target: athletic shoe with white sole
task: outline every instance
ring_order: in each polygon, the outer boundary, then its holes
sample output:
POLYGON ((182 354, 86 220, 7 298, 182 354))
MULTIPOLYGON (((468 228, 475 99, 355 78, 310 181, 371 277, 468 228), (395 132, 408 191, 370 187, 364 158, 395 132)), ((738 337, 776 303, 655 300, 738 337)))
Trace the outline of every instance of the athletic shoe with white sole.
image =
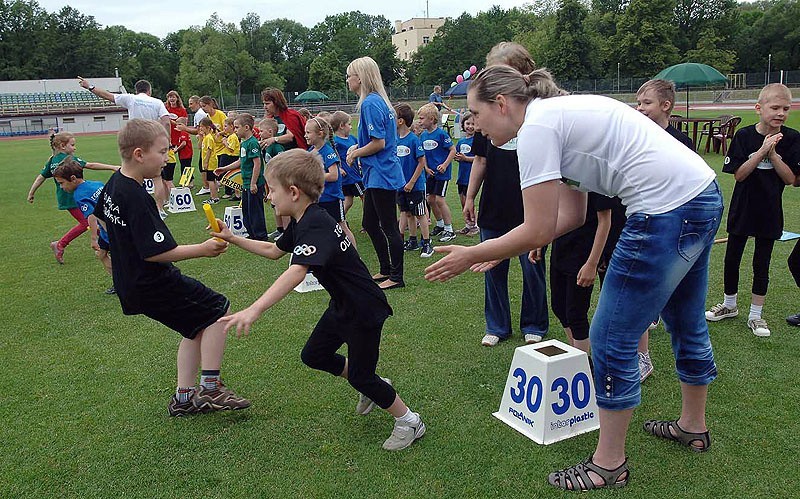
POLYGON ((543 336, 538 334, 525 334, 524 337, 526 344, 531 344, 540 342, 543 338, 543 336))
POLYGON ((389 438, 383 443, 383 449, 392 451, 401 450, 407 448, 416 440, 422 437, 425 433, 426 429, 425 425, 417 413, 418 422, 413 425, 396 421, 392 432, 389 438))
POLYGON ((198 410, 235 410, 248 408, 251 404, 250 401, 237 395, 231 390, 221 384, 215 389, 207 389, 201 386, 197 390, 192 398, 192 402, 198 410))
POLYGON ((196 195, 201 195, 210 194, 210 189, 203 187, 205 188, 202 188, 196 192, 196 195))
POLYGON ((431 242, 429 240, 427 243, 423 243, 421 247, 420 257, 425 258, 429 258, 429 257, 433 256, 434 252, 433 246, 431 242))
POLYGON ((760 337, 768 337, 771 335, 771 331, 769 329, 765 320, 761 318, 756 319, 749 319, 748 324, 754 335, 760 337))
POLYGON ((440 226, 435 226, 430 232, 430 236, 433 237, 437 236, 443 233, 444 231, 444 227, 440 226))
POLYGON ((733 317, 738 316, 738 307, 728 308, 723 303, 719 303, 715 305, 709 310, 705 312, 706 320, 714 322, 724 319, 733 317))
POLYGON ((451 231, 446 230, 441 233, 441 237, 439 239, 440 242, 448 242, 453 240, 456 239, 456 234, 451 231))
MULTIPOLYGON (((375 402, 365 395, 360 393, 359 396, 359 400, 356 407, 356 414, 363 415, 369 414, 376 405, 375 402)), ((381 379, 387 383, 387 384, 392 385, 391 379, 381 377, 381 379)))
POLYGON ((642 382, 654 372, 654 367, 651 359, 648 353, 638 352, 638 362, 640 374, 640 382, 642 382))
POLYGON ((489 347, 493 347, 497 345, 500 341, 499 337, 495 335, 486 334, 482 339, 481 341, 481 345, 489 347))

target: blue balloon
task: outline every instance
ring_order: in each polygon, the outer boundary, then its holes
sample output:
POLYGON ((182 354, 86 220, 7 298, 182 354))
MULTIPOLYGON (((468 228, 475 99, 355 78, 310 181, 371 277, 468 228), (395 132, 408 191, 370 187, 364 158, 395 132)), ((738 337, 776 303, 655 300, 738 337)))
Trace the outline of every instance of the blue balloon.
POLYGON ((471 74, 469 70, 465 70, 463 74, 463 78, 466 80, 467 78, 468 80, 471 75, 471 74))

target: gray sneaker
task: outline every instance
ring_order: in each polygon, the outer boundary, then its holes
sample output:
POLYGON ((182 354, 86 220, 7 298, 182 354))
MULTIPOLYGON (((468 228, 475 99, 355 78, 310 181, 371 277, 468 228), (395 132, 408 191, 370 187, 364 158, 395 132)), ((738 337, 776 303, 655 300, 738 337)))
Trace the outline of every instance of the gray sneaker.
POLYGON ((456 238, 456 234, 451 231, 446 230, 441 233, 441 237, 439 239, 440 242, 448 242, 453 240, 456 238))
MULTIPOLYGON (((362 415, 366 415, 370 413, 376 405, 374 401, 373 401, 364 394, 359 394, 359 400, 356 407, 356 414, 362 415)), ((392 385, 391 379, 381 377, 384 381, 390 385, 392 385)))
POLYGON ((714 305, 710 310, 705 312, 706 320, 714 322, 724 319, 733 317, 738 316, 738 307, 728 308, 723 303, 719 303, 714 305))
POLYGON ((411 445, 416 440, 420 438, 425 434, 426 428, 420 417, 416 425, 410 425, 396 421, 391 436, 383 443, 383 449, 392 451, 405 449, 411 445))
POLYGON ((760 337, 768 337, 771 335, 771 331, 769 329, 765 320, 761 318, 756 319, 749 319, 748 324, 754 335, 760 337))
POLYGON ((645 379, 651 375, 654 371, 654 367, 651 359, 648 353, 638 352, 638 362, 640 374, 640 383, 645 381, 645 379))

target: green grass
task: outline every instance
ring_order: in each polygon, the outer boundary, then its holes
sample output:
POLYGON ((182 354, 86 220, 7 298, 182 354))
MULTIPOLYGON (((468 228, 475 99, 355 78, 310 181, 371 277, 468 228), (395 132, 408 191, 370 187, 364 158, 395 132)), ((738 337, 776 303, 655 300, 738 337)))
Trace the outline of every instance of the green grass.
MULTIPOLYGON (((380 373, 391 377, 407 403, 422 414, 430 428, 426 437, 405 452, 387 453, 379 447, 392 428, 391 418, 380 410, 364 418, 353 413, 356 395, 345 382, 303 367, 298 353, 328 300, 324 292, 291 295, 262 318, 249 338, 229 341, 223 370, 227 383, 254 402, 248 411, 174 420, 166 416, 166 404, 174 387, 177 334, 146 318, 122 316, 117 299, 101 293, 109 284, 84 235, 67 249, 65 266, 57 266, 47 245, 72 226, 72 218, 56 209, 51 181, 41 188, 33 205, 24 202, 28 187, 48 155, 47 139, 0 141, 0 205, 7 225, 0 246, 3 255, 0 345, 0 366, 7 381, 0 396, 0 497, 563 497, 545 483, 546 473, 589 455, 598 437, 594 432, 546 447, 535 444, 489 415, 498 407, 514 348, 522 344, 519 335, 491 350, 478 345, 483 332, 483 276, 468 274, 445 284, 429 284, 421 277, 427 261, 408 254, 406 261, 407 288, 389 294, 395 313, 384 328, 380 373)), ((800 439, 796 437, 798 332, 785 324, 783 317, 797 311, 800 293, 787 272, 785 262, 793 244, 777 243, 773 258, 772 280, 765 313, 774 333, 767 339, 754 338, 742 317, 710 326, 720 375, 711 387, 708 414, 714 442, 710 452, 700 455, 645 435, 639 428, 647 417, 676 417, 681 406, 668 339, 661 327, 651 335, 651 349, 657 372, 644 386, 642 407, 635 412, 627 441, 633 476, 626 490, 596 493, 597 497, 789 497, 796 494, 794 456, 800 454, 800 439)), ((228 295, 236 311, 251 303, 288 266, 286 261, 270 262, 233 248, 220 258, 181 262, 181 270, 228 295)), ((179 242, 192 243, 205 239, 203 216, 200 212, 170 216, 167 223, 179 242)), ((90 161, 117 162, 114 136, 78 137, 79 154, 90 161)), ((723 245, 713 249, 709 305, 721 298, 723 245)), ((788 230, 800 231, 798 190, 787 188, 784 203, 788 230)), ((361 206, 358 202, 351 216, 363 259, 373 271, 377 263, 368 239, 358 232, 361 206)), ((751 277, 749 248, 742 266, 741 304, 746 306, 751 277)), ((518 310, 520 289, 518 266, 512 265, 512 310, 518 310)), ((726 201, 730 198, 733 178, 720 175, 726 201)), ((565 339, 559 325, 551 316, 551 338, 565 339)), ((719 172, 723 157, 712 154, 705 159, 719 172)), ((448 198, 455 213, 460 212, 454 188, 448 198)), ((754 113, 742 113, 746 124, 754 122, 754 113)), ((106 178, 91 171, 89 178, 106 178)), ((800 128, 796 113, 792 126, 800 128)))

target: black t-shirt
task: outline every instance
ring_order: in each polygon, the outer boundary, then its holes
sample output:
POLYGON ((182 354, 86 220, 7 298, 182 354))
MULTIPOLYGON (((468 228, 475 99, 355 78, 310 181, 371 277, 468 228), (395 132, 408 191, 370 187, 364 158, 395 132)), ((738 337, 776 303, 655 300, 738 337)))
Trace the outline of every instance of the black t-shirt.
MULTIPOLYGON (((769 158, 764 158, 747 178, 740 182, 736 182, 732 196, 728 213, 727 228, 728 233, 745 236, 751 236, 772 239, 780 238, 783 228, 782 194, 785 184, 776 172, 769 158)), ((755 124, 736 131, 732 140, 728 154, 724 161, 723 172, 732 174, 762 146, 765 136, 757 132, 755 124)), ((796 176, 800 171, 800 133, 788 127, 781 127, 782 139, 776 144, 776 151, 796 176)))
POLYGON ((670 124, 669 124, 665 130, 672 136, 678 140, 689 148, 694 151, 695 150, 694 145, 691 139, 687 135, 670 124))
POLYGON ((348 322, 354 321, 369 325, 382 321, 392 314, 392 310, 383 291, 373 280, 367 268, 338 223, 322 208, 316 203, 309 206, 299 222, 292 220, 276 244, 283 251, 291 254, 291 264, 306 265, 331 296, 329 307, 340 320, 348 322))
POLYGON ((611 257, 625 224, 627 220, 626 213, 626 208, 619 197, 610 198, 611 206, 611 226, 604 250, 602 260, 607 263, 610 261, 611 257))
POLYGON ((551 268, 563 272, 576 274, 586 262, 591 252, 598 224, 597 212, 611 210, 614 204, 613 199, 590 191, 588 195, 586 217, 584 225, 554 240, 552 245, 550 262, 551 268))
POLYGON ((520 185, 519 166, 516 149, 516 138, 501 147, 494 146, 482 133, 476 132, 473 141, 472 152, 477 156, 486 158, 486 168, 479 205, 477 225, 485 228, 498 231, 509 231, 524 222, 524 212, 520 185))
POLYGON ((169 230, 160 217, 155 202, 142 185, 118 171, 112 175, 101 192, 93 215, 105 223, 111 244, 111 251, 113 255, 113 282, 124 313, 129 314, 141 313, 159 291, 180 280, 181 275, 178 269, 170 263, 148 262, 144 259, 175 249, 177 245, 169 230))

